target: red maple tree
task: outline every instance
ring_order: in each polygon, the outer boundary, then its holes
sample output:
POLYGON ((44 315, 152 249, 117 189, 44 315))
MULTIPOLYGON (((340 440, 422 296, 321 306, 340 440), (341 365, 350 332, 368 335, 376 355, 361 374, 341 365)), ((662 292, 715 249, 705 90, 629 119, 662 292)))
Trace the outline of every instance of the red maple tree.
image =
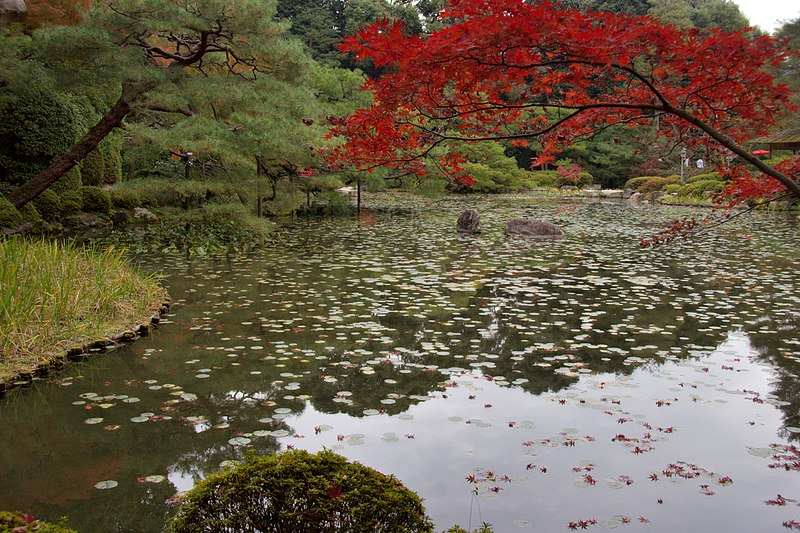
POLYGON ((373 103, 346 118, 332 121, 331 135, 344 141, 328 154, 332 165, 351 165, 363 170, 379 166, 394 167, 422 175, 434 166, 458 182, 469 183, 458 155, 448 150, 436 150, 455 141, 503 140, 522 146, 535 136, 543 145, 537 163, 553 162, 554 155, 579 139, 615 125, 652 123, 658 118, 658 134, 689 148, 715 154, 721 164, 735 156, 759 171, 754 175, 743 167, 727 170, 736 176, 728 192, 741 198, 788 192, 800 198, 800 163, 795 160, 773 168, 749 153, 741 143, 767 133, 779 114, 796 110, 787 87, 777 83, 770 72, 793 54, 783 42, 764 35, 752 37, 741 31, 679 29, 650 17, 568 9, 549 2, 527 3, 522 0, 451 0, 441 17, 449 24, 425 36, 407 35, 399 22, 384 20, 364 28, 343 42, 341 49, 361 59, 370 59, 385 72, 379 79, 368 81, 365 88, 373 92, 373 103))

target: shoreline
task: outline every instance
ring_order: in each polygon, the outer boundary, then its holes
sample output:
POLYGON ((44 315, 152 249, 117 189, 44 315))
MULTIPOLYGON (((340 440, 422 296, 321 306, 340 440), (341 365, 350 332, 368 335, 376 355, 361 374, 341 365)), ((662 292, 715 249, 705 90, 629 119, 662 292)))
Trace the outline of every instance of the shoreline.
POLYGON ((113 335, 75 346, 49 359, 40 361, 35 369, 28 372, 21 372, 4 381, 0 379, 0 402, 11 391, 32 386, 34 382, 66 367, 69 363, 83 361, 95 353, 102 353, 110 347, 117 347, 130 344, 143 337, 149 336, 151 332, 159 327, 161 320, 172 306, 172 301, 167 294, 166 299, 160 303, 159 308, 137 326, 123 331, 113 335))

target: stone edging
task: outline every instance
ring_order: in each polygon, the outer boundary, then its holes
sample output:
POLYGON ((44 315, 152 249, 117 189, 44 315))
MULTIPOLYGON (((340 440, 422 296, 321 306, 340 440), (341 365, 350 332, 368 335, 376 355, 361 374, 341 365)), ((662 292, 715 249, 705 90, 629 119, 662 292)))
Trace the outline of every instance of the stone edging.
POLYGON ((53 371, 61 369, 70 361, 82 361, 89 357, 91 351, 104 351, 107 347, 129 344, 142 337, 148 336, 150 332, 158 327, 162 317, 166 315, 172 304, 171 300, 167 299, 161 305, 158 311, 151 316, 149 321, 141 324, 136 328, 108 337, 91 342, 84 345, 71 348, 62 354, 54 357, 51 361, 41 361, 36 370, 30 373, 18 375, 6 382, 0 381, 0 401, 7 392, 15 388, 30 386, 36 378, 40 378, 53 371))

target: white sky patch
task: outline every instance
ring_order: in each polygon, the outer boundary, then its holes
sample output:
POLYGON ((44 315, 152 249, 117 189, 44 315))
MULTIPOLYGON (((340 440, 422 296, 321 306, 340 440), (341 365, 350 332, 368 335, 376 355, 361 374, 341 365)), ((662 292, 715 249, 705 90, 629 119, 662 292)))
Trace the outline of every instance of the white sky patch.
POLYGON ((788 21, 800 17, 800 3, 796 0, 734 0, 741 10, 748 18, 751 24, 759 26, 763 30, 771 33, 780 26, 782 22, 788 21))

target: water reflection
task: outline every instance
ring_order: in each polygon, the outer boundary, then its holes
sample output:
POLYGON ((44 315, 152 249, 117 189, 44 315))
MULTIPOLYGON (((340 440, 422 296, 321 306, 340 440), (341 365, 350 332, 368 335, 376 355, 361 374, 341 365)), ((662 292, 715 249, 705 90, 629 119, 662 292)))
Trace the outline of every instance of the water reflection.
POLYGON ((29 509, 53 518, 67 513, 80 531, 158 531, 172 508, 164 500, 252 448, 261 453, 293 446, 314 450, 328 447, 399 477, 423 496, 439 527, 469 523, 473 494, 465 476, 487 479, 486 469, 499 474, 477 487, 482 516, 504 532, 527 526, 537 531, 563 530, 574 519, 595 517, 610 527, 616 516, 647 517, 655 530, 778 530, 791 511, 762 505, 777 493, 791 494, 795 472, 775 472, 746 450, 798 438, 797 362, 797 229, 791 222, 757 215, 701 239, 654 252, 639 250, 638 239, 682 211, 611 204, 541 203, 506 198, 479 200, 485 232, 477 238, 456 235, 453 225, 461 206, 440 202, 424 205, 411 216, 379 215, 371 226, 338 220, 309 221, 292 228, 285 246, 236 259, 140 258, 145 268, 163 270, 177 306, 154 337, 92 360, 28 391, 16 391, 0 403, 0 420, 8 444, 0 450, 0 507, 29 509), (555 221, 565 228, 564 240, 531 242, 503 238, 505 219, 522 214, 555 221), (679 463, 702 478, 649 481, 679 463), (93 486, 103 480, 118 480, 118 487, 100 491, 93 486))

